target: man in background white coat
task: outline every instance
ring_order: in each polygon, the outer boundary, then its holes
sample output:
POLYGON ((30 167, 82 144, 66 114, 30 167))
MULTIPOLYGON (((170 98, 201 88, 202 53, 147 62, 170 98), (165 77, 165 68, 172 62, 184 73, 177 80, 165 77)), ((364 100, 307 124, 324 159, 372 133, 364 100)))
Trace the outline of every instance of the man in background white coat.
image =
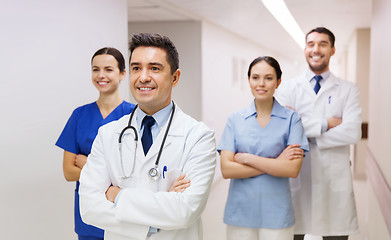
POLYGON ((80 178, 80 202, 82 219, 87 223, 97 226, 105 230, 105 239, 114 240, 144 239, 175 240, 202 240, 202 231, 201 214, 206 204, 215 169, 216 153, 214 134, 206 125, 185 114, 171 99, 172 88, 177 85, 180 75, 178 53, 173 43, 167 37, 156 34, 134 34, 130 46, 130 88, 133 96, 138 104, 130 125, 135 128, 135 132, 129 129, 120 137, 120 133, 128 124, 130 116, 125 116, 100 128, 87 161, 80 178), (182 183, 185 187, 185 191, 169 191, 175 180, 185 174, 191 181, 190 186, 182 183), (119 138, 122 139, 123 146, 119 151, 119 138), (139 137, 135 139, 136 131, 139 137), (160 176, 155 174, 160 170, 160 176), (156 162, 160 154, 160 161, 156 162))
POLYGON ((306 46, 304 52, 309 68, 302 75, 290 80, 283 82, 277 91, 276 97, 281 104, 295 109, 301 116, 305 131, 310 143, 310 152, 305 156, 300 174, 297 179, 291 179, 292 194, 296 220, 295 229, 295 240, 303 240, 305 234, 311 234, 321 236, 325 239, 342 240, 348 239, 348 235, 354 234, 358 232, 357 216, 353 191, 349 154, 349 145, 357 142, 361 137, 361 109, 359 99, 359 91, 354 84, 336 77, 329 71, 329 62, 335 51, 335 38, 333 33, 326 28, 320 27, 312 30, 306 35, 306 46))

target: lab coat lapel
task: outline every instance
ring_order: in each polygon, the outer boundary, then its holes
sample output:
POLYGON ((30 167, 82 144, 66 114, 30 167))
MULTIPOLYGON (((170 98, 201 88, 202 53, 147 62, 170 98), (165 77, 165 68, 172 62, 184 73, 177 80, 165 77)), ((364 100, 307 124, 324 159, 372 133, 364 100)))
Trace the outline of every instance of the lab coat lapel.
MULTIPOLYGON (((183 113, 181 109, 176 105, 176 107, 174 115, 173 120, 163 147, 163 151, 164 153, 165 149, 171 145, 175 139, 176 136, 183 136, 183 128, 181 123, 180 125, 180 119, 183 113)), ((168 120, 164 127, 161 129, 158 135, 151 146, 151 147, 145 157, 144 163, 148 163, 151 161, 155 162, 163 140, 165 133, 167 129, 169 120, 168 120)), ((139 147, 140 150, 142 154, 144 154, 142 148, 143 147, 139 147)), ((141 139, 139 139, 141 145, 141 139)))
POLYGON ((309 80, 307 78, 305 73, 302 73, 304 74, 300 77, 301 81, 300 79, 300 83, 302 86, 301 90, 302 89, 304 89, 305 93, 314 98, 316 97, 316 94, 313 88, 310 84, 309 80))
MULTIPOLYGON (((152 158, 154 161, 155 162, 159 151, 167 128, 167 123, 160 131, 158 135, 154 141, 153 142, 146 156, 145 161, 145 162, 149 162, 152 158)), ((169 137, 169 133, 162 149, 164 149, 170 144, 169 137)), ((141 152, 143 152, 142 150, 141 152)))
POLYGON ((332 74, 330 74, 330 76, 321 87, 318 93, 319 94, 316 94, 308 79, 307 79, 305 74, 304 74, 299 78, 301 79, 300 83, 303 87, 302 88, 305 92, 311 96, 316 99, 318 98, 326 92, 338 85, 338 81, 336 77, 332 74))
POLYGON ((327 79, 326 80, 322 87, 320 89, 318 93, 318 95, 321 95, 326 93, 331 89, 338 85, 339 84, 337 78, 332 74, 329 75, 331 76, 327 79))

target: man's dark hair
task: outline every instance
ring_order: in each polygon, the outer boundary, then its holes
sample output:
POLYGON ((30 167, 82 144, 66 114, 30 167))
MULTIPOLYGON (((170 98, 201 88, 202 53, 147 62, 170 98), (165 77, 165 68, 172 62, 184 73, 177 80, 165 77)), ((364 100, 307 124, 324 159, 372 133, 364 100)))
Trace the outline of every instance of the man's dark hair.
POLYGON ((326 34, 329 36, 330 44, 331 42, 331 47, 334 47, 335 41, 335 37, 333 33, 329 30, 326 28, 322 27, 318 27, 314 29, 313 29, 306 34, 306 36, 305 40, 307 41, 307 39, 308 35, 314 32, 326 34))
POLYGON ((165 50, 166 54, 166 59, 170 66, 172 75, 179 67, 179 55, 177 50, 175 46, 171 40, 167 37, 156 33, 139 33, 133 35, 131 40, 129 44, 130 58, 131 59, 132 54, 134 50, 138 47, 156 47, 165 50))

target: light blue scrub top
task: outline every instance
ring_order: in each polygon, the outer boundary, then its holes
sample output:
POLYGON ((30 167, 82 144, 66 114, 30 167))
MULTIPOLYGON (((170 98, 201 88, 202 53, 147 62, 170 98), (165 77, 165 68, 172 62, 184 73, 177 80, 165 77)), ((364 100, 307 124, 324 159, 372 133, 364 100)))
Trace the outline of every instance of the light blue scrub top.
MULTIPOLYGON (((236 226, 254 228, 264 228, 279 229, 293 226, 295 221, 290 191, 289 178, 277 177, 267 174, 262 174, 251 178, 235 179, 231 179, 228 198, 226 204, 224 216, 224 223, 236 226)), ((269 158, 277 158, 285 148, 291 144, 300 144, 305 151, 309 150, 308 142, 301 121, 300 116, 293 110, 283 107, 274 99, 270 122, 263 129, 258 123, 256 119, 257 115, 254 102, 248 107, 233 114, 229 117, 218 147, 218 151, 227 150, 236 153, 241 152, 269 158)))
MULTIPOLYGON (((108 123, 119 119, 123 116, 131 113, 135 105, 124 101, 116 108, 104 119, 102 116, 98 106, 95 102, 78 107, 73 112, 61 134, 55 145, 69 152, 76 154, 82 154, 88 156, 91 150, 93 142, 98 132, 99 127, 108 123)), ((104 232, 103 230, 84 223, 81 218, 79 208, 79 183, 77 180, 75 192, 75 206, 74 210, 75 224, 75 232, 80 235, 87 236, 93 236, 103 238, 104 232)))

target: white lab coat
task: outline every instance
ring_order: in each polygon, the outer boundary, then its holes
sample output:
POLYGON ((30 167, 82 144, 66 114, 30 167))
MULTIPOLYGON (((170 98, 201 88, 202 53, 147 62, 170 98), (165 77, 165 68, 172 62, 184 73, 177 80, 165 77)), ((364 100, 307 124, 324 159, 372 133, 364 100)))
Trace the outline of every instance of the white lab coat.
POLYGON ((357 142, 361 137, 361 109, 359 99, 359 91, 354 84, 338 78, 331 74, 316 95, 310 83, 306 78, 304 74, 294 79, 289 80, 281 84, 276 93, 276 97, 282 105, 291 106, 300 114, 306 134, 310 141, 310 152, 305 156, 300 174, 297 179, 291 179, 292 200, 294 207, 296 220, 295 229, 295 234, 312 234, 322 236, 351 235, 358 232, 358 223, 352 184, 352 178, 350 168, 349 145, 357 142), (342 124, 321 134, 322 120, 331 117, 342 117, 342 124))
MULTIPOLYGON (((184 113, 177 105, 174 116, 163 150, 160 160, 159 167, 161 174, 164 166, 168 167, 164 177, 156 181, 149 178, 148 171, 154 166, 157 156, 167 125, 160 130, 147 155, 144 155, 140 137, 137 142, 136 161, 133 160, 135 145, 133 131, 127 130, 123 137, 123 161, 125 173, 129 175, 135 162, 134 176, 128 179, 121 179, 122 173, 118 140, 120 132, 128 124, 129 114, 118 120, 101 127, 92 147, 91 153, 82 171, 80 179, 80 204, 82 220, 87 223, 96 226, 105 230, 105 239, 112 240, 146 239, 150 225, 161 230, 149 239, 170 240, 197 240, 202 239, 202 225, 200 216, 206 204, 214 174, 216 158, 216 150, 214 134, 205 124, 198 122, 184 113), (167 192, 175 180, 181 173, 185 173, 187 178, 191 179, 191 185, 184 193, 167 192), (111 184, 123 188, 116 205, 106 199, 105 192, 111 184)), ((132 125, 137 127, 135 115, 132 120, 132 125)))

